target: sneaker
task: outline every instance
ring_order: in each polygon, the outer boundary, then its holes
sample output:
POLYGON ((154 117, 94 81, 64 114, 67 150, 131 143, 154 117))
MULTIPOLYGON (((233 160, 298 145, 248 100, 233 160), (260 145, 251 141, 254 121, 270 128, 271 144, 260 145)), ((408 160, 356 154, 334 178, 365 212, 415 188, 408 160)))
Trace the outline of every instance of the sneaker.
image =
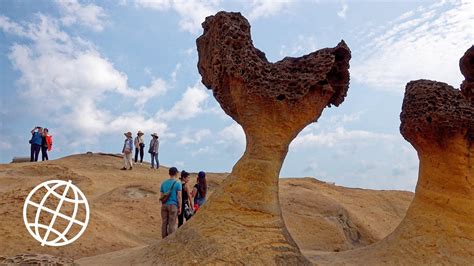
POLYGON ((119 170, 128 170, 124 167, 119 170))
POLYGON ((132 170, 132 167, 131 167, 127 170, 132 170))

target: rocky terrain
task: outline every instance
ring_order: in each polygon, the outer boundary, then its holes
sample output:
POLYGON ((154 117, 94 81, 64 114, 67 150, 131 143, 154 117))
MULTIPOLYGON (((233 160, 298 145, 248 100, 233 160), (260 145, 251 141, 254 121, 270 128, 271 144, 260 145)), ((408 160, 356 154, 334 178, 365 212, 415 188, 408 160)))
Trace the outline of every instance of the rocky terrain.
MULTIPOLYGON (((161 238, 160 228, 161 222, 158 195, 160 183, 167 178, 167 168, 161 168, 156 171, 149 169, 149 165, 138 165, 131 171, 120 171, 122 160, 114 156, 99 154, 79 154, 52 161, 37 163, 0 164, 0 261, 32 262, 36 261, 69 262, 73 259, 82 264, 101 264, 120 257, 117 253, 124 256, 135 250, 140 250, 159 242, 161 238), (41 182, 53 179, 70 180, 82 190, 88 199, 91 207, 91 216, 89 226, 85 232, 75 243, 62 247, 43 247, 29 235, 23 222, 22 211, 24 201, 30 190, 41 182)), ((334 251, 342 251, 364 246, 380 240, 392 231, 402 219, 414 193, 399 191, 381 191, 346 188, 325 183, 312 178, 285 178, 280 180, 279 188, 283 217, 291 235, 304 254, 317 254, 334 251)), ((211 195, 221 184, 228 173, 208 173, 211 195)), ((116 262, 122 265, 125 261, 120 260, 116 262)), ((196 174, 194 172, 192 180, 194 183, 196 174)))

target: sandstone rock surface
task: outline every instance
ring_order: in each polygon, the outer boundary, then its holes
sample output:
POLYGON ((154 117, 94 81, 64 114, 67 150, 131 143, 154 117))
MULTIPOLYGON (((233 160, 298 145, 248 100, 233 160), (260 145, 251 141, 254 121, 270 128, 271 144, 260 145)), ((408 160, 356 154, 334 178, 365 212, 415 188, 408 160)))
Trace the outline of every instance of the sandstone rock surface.
MULTIPOLYGON (((160 206, 158 202, 160 184, 168 178, 167 168, 163 166, 158 170, 151 170, 148 164, 135 167, 133 171, 118 171, 123 163, 122 158, 98 153, 100 154, 79 154, 45 162, 15 164, 0 164, 0 266, 4 260, 19 262, 22 259, 37 259, 43 256, 33 254, 47 254, 57 257, 74 259, 75 263, 82 265, 130 265, 136 258, 129 255, 139 249, 144 249, 161 239, 161 227, 160 206), (23 204, 30 190, 40 183, 52 179, 70 180, 85 193, 91 207, 91 216, 88 228, 78 240, 66 246, 60 247, 49 247, 43 246, 29 235, 23 223, 22 210, 23 204), (26 256, 17 254, 31 254, 26 256)), ((284 220, 291 235, 304 254, 309 254, 339 250, 348 250, 373 243, 383 238, 397 226, 403 217, 413 197, 413 193, 400 191, 383 191, 345 188, 324 183, 313 178, 280 178, 279 183, 280 191, 279 196, 284 220)), ((228 173, 208 173, 207 177, 211 195, 220 188, 228 173)), ((196 178, 197 173, 191 173, 192 183, 196 178)))
POLYGON ((474 69, 474 50, 472 46, 460 61, 461 70, 466 79, 459 90, 447 84, 435 81, 423 80, 412 81, 407 84, 402 109, 400 130, 405 139, 410 142, 417 151, 420 162, 419 178, 414 199, 407 212, 406 216, 396 230, 382 241, 370 246, 351 251, 328 255, 311 257, 314 262, 322 264, 358 264, 363 265, 392 264, 403 265, 438 264, 474 265, 474 111, 474 106, 469 89, 472 84, 474 69))
POLYGON ((232 172, 195 217, 175 234, 148 249, 145 254, 137 263, 153 264, 168 261, 178 264, 198 263, 249 264, 306 264, 310 263, 301 253, 288 232, 283 221, 278 196, 278 183, 279 173, 290 143, 305 126, 317 120, 326 106, 341 104, 348 90, 350 50, 342 40, 335 48, 322 49, 299 58, 287 58, 275 63, 270 63, 262 52, 252 46, 249 22, 239 13, 218 12, 215 16, 208 17, 203 24, 204 32, 197 40, 199 58, 198 67, 203 83, 211 90, 225 112, 243 127, 247 141, 245 153, 233 168, 232 172))

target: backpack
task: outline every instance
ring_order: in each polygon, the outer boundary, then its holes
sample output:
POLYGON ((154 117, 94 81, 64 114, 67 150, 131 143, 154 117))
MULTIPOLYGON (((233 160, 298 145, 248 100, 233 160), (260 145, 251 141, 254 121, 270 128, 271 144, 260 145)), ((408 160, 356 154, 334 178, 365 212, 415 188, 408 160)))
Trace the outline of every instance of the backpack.
POLYGON ((169 198, 173 189, 173 188, 177 181, 174 181, 174 182, 171 187, 168 191, 168 192, 162 194, 164 195, 160 196, 159 200, 164 204, 169 198))

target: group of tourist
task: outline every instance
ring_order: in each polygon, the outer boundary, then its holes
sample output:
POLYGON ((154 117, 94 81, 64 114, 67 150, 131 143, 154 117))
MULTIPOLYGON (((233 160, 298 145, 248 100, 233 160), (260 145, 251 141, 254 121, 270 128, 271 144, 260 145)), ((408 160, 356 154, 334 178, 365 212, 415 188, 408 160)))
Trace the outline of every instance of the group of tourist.
MULTIPOLYGON (((177 180, 179 171, 176 167, 169 168, 169 178, 161 184, 160 193, 160 200, 162 203, 161 211, 162 223, 162 239, 176 231, 177 227, 183 225, 185 221, 189 220, 195 213, 205 202, 207 191, 206 173, 202 171, 198 173, 197 181, 192 190, 189 185, 190 178, 190 174, 184 170, 181 171, 179 181, 177 180)), ((133 162, 132 155, 134 149, 135 153, 134 160, 135 164, 142 164, 143 162, 145 143, 143 138, 144 134, 142 131, 138 131, 134 139, 131 132, 124 133, 125 137, 124 143, 122 151, 124 160, 124 166, 120 170, 133 170, 133 162)), ((159 147, 159 137, 157 133, 152 133, 148 151, 151 156, 151 169, 159 169, 158 151, 159 147)))
POLYGON ((197 182, 191 190, 189 184, 190 178, 190 174, 184 170, 180 173, 180 181, 177 180, 178 170, 175 166, 169 169, 169 178, 161 184, 160 193, 160 200, 162 203, 161 211, 162 223, 162 238, 164 238, 176 231, 177 227, 183 225, 185 220, 189 220, 194 214, 205 202, 208 186, 207 188, 206 174, 202 171, 198 173, 197 182))
MULTIPOLYGON (((132 132, 128 132, 124 133, 125 139, 122 151, 124 160, 124 166, 121 170, 133 170, 133 157, 132 159, 133 150, 135 150, 134 162, 138 164, 138 156, 140 156, 139 164, 143 164, 144 151, 145 145, 143 137, 144 133, 138 130, 137 135, 133 140, 132 132)), ((158 169, 159 167, 158 153, 159 145, 159 137, 157 133, 150 134, 152 138, 150 142, 148 152, 151 156, 151 169, 158 169)))
POLYGON ((38 127, 33 128, 31 131, 32 136, 29 142, 31 144, 30 161, 30 162, 34 162, 38 161, 38 158, 40 150, 41 150, 42 157, 42 161, 48 160, 48 151, 51 151, 52 147, 52 137, 49 133, 49 129, 36 126, 38 127))

